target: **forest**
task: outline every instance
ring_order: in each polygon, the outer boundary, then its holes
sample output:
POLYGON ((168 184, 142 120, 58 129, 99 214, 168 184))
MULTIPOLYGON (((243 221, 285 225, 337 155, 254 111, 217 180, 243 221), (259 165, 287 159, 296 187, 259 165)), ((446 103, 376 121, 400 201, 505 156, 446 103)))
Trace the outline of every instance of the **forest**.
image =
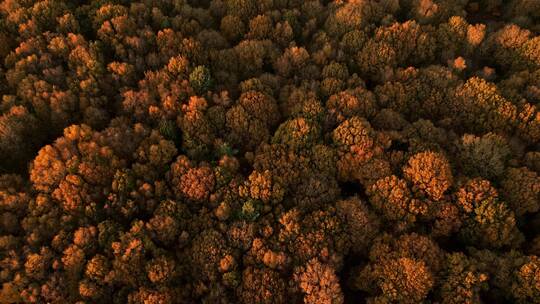
POLYGON ((540 303, 540 0, 0 0, 0 303, 149 304, 354 304, 459 304, 540 303))

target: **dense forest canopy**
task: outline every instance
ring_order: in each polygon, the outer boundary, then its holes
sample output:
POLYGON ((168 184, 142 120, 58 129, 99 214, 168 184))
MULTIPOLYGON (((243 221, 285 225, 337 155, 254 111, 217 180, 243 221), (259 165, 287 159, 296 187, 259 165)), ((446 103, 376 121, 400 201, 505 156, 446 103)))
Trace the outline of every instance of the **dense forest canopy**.
POLYGON ((2 0, 0 8, 0 303, 162 303, 279 303, 332 304, 357 303, 385 304, 396 303, 540 303, 540 1, 534 0, 72 0, 2 0))

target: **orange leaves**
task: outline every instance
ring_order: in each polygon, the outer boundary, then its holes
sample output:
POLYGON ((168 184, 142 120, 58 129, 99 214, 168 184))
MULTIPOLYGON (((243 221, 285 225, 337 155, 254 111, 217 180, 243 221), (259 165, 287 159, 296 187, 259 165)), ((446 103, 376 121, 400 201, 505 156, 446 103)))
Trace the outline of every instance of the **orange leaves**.
POLYGON ((453 178, 451 168, 449 163, 445 156, 441 154, 432 152, 421 152, 410 158, 406 166, 403 170, 405 178, 413 184, 413 190, 419 191, 425 193, 430 198, 437 201, 442 199, 444 193, 453 184, 453 178))
POLYGON ((208 200, 209 196, 215 185, 215 179, 213 171, 209 166, 203 164, 200 166, 196 166, 185 156, 179 156, 175 163, 172 163, 170 177, 171 181, 174 186, 174 190, 177 196, 196 202, 201 203, 208 200))

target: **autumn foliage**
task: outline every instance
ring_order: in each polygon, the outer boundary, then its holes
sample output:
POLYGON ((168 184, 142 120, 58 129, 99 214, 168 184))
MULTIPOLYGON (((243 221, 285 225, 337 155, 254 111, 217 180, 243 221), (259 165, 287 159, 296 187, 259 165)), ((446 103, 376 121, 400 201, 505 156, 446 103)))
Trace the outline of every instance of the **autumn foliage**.
POLYGON ((132 1, 0 0, 0 303, 135 303, 156 304, 191 303, 303 303, 307 304, 382 303, 540 303, 540 1, 533 0, 142 0, 132 1))

